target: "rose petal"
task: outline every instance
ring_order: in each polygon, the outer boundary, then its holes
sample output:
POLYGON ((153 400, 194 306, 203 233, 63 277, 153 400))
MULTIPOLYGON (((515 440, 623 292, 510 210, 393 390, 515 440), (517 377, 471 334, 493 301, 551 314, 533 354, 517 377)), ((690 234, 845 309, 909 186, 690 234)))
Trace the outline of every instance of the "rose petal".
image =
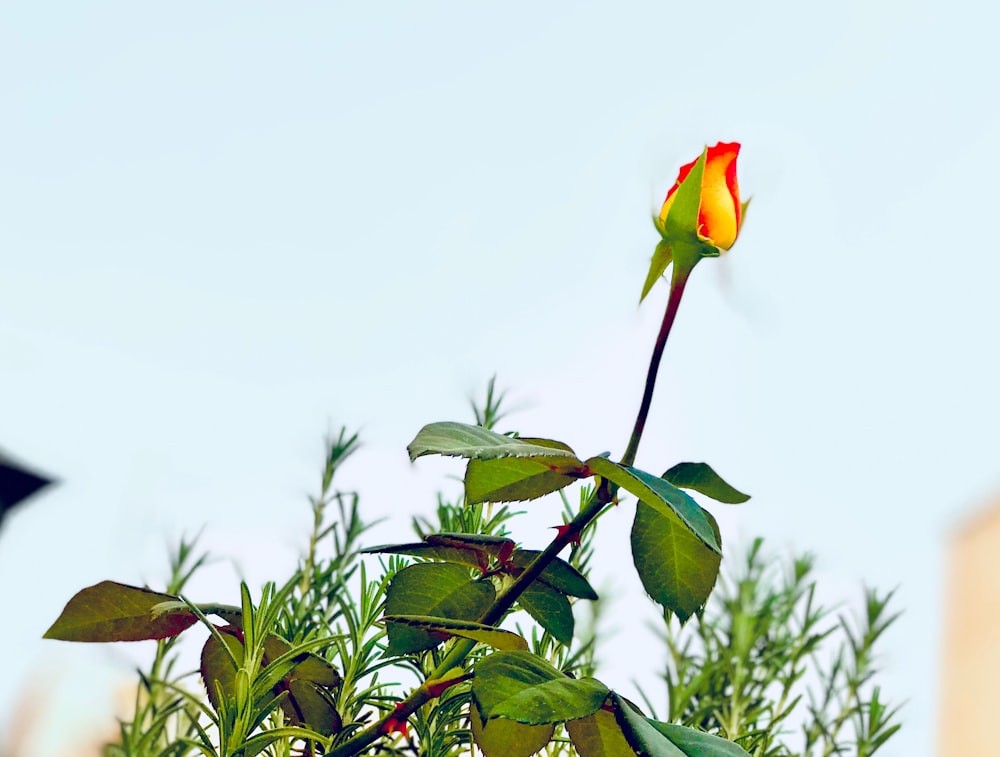
POLYGON ((736 177, 736 161, 740 147, 739 143, 720 143, 708 149, 702 185, 701 202, 699 214, 699 233, 721 249, 728 250, 735 242, 739 231, 741 210, 738 185, 736 177))
MULTIPOLYGON (((740 230, 742 210, 736 173, 736 161, 740 148, 740 143, 719 143, 707 149, 706 160, 702 182, 697 233, 721 249, 727 250, 734 244, 740 230)), ((659 215, 660 224, 664 223, 673 203, 677 189, 687 177, 698 159, 697 158, 679 169, 678 178, 667 194, 659 215)))

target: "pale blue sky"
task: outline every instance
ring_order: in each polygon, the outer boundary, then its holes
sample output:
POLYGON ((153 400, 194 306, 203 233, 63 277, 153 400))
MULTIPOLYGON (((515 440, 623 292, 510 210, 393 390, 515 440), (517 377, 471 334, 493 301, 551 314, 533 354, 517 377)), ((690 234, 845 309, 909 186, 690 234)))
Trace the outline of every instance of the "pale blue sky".
MULTIPOLYGON (((935 729, 944 542, 956 523, 999 489, 995 284, 1000 268, 994 236, 1000 91, 995 9, 977 2, 848 2, 826 4, 714 2, 164 4, 43 2, 0 5, 0 383, 0 446, 65 480, 6 522, 0 541, 6 622, 0 711, 8 711, 33 673, 120 665, 127 650, 42 643, 38 638, 76 589, 103 579, 161 582, 165 542, 205 526, 204 542, 219 556, 235 555, 253 580, 282 577, 308 523, 303 494, 315 488, 321 437, 339 423, 362 428, 367 445, 343 482, 363 491, 370 516, 393 515, 400 534, 412 514, 431 512, 433 491, 458 465, 406 462, 404 446, 425 421, 467 418, 467 399, 496 371, 521 411, 510 420, 526 433, 560 437, 585 454, 623 451, 666 293, 663 285, 637 310, 637 297, 656 238, 649 218, 681 165, 716 140, 743 142, 739 180, 753 200, 742 236, 730 255, 699 268, 681 310, 638 464, 656 472, 682 459, 707 461, 755 499, 722 517, 730 545, 763 533, 777 550, 814 550, 829 601, 857 600, 861 581, 898 590, 902 618, 884 645, 884 691, 907 701, 904 728, 885 755, 932 755, 935 729)), ((626 556, 629 513, 602 521, 601 580, 614 580, 619 610, 654 620, 626 556)), ((646 660, 628 657, 644 640, 641 624, 620 622, 602 678, 627 692, 646 660)), ((235 591, 232 569, 219 563, 209 585, 235 591)), ((556 523, 556 505, 541 503, 536 523, 556 523)), ((537 526, 517 534, 540 546, 537 526)))

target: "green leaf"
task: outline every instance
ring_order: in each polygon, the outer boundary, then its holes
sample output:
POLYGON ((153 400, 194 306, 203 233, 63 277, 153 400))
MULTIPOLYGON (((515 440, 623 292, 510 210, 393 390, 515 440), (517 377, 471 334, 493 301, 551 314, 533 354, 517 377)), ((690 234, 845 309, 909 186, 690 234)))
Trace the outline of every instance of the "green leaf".
POLYGON ((510 538, 485 534, 444 532, 435 534, 429 534, 423 538, 427 543, 437 546, 474 550, 491 556, 501 561, 505 559, 515 547, 515 543, 510 538))
POLYGON ((668 239, 677 240, 698 241, 697 233, 701 200, 701 191, 705 166, 707 158, 707 147, 702 153, 674 194, 673 202, 667 215, 663 222, 663 236, 668 239))
POLYGON ((67 604, 58 618, 44 634, 44 638, 83 642, 133 641, 151 639, 164 639, 178 635, 197 621, 197 616, 189 609, 181 608, 154 615, 153 609, 165 602, 177 603, 178 597, 110 581, 103 581, 77 593, 67 604))
MULTIPOLYGON (((631 532, 631 544, 634 563, 645 590, 656 602, 675 613, 683 623, 705 603, 715 584, 721 560, 720 554, 710 549, 682 524, 640 501, 638 505, 631 532)), ((713 517, 705 511, 706 518, 713 517)))
POLYGON ((704 462, 696 463, 682 462, 674 466, 664 473, 662 478, 674 485, 681 488, 695 490, 719 502, 730 504, 739 504, 749 500, 750 496, 741 492, 730 485, 717 474, 711 466, 704 462))
POLYGON ((647 722, 677 747, 688 757, 750 757, 746 751, 736 744, 723 738, 690 728, 678 725, 660 722, 646 717, 647 722))
POLYGON ((468 503, 528 501, 559 490, 590 474, 580 461, 574 457, 545 455, 528 457, 508 457, 490 460, 469 460, 465 478, 465 490, 468 503))
POLYGON ((494 555, 498 555, 508 550, 508 546, 513 544, 512 540, 506 537, 488 534, 453 532, 442 532, 428 535, 424 538, 428 543, 442 544, 486 551, 494 555))
POLYGON ((527 641, 516 633, 471 621, 450 620, 445 618, 414 615, 387 615, 383 619, 389 623, 397 623, 429 631, 435 631, 476 641, 504 651, 523 650, 528 648, 527 641))
POLYGON ((529 757, 544 748, 552 738, 555 728, 555 724, 529 725, 504 718, 494 718, 484 723, 476 707, 471 707, 470 712, 472 733, 476 743, 487 757, 529 757))
MULTIPOLYGON (((568 595, 585 599, 596 600, 598 596, 585 577, 581 574, 568 563, 560 558, 556 557, 543 569, 538 578, 551 586, 568 595)), ((542 553, 537 550, 516 549, 511 556, 511 563, 521 570, 525 569, 542 553)))
MULTIPOLYGON (((461 620, 477 619, 495 599, 495 591, 491 582, 472 580, 466 567, 447 563, 422 563, 405 567, 393 577, 388 588, 385 610, 387 615, 419 615, 461 620)), ((392 655, 411 653, 434 647, 442 640, 429 632, 403 624, 391 623, 387 627, 389 642, 387 652, 392 655)))
POLYGON ((514 549, 515 543, 508 538, 481 534, 443 533, 427 535, 423 542, 389 545, 383 545, 362 549, 361 553, 379 553, 400 554, 461 564, 476 568, 484 572, 488 569, 492 557, 503 562, 514 549))
POLYGON ((575 748, 580 757, 635 757, 636 752, 628 744, 612 712, 600 708, 596 713, 585 718, 568 721, 566 727, 575 748))
MULTIPOLYGON (((301 681, 328 689, 340 685, 339 673, 320 658, 310 653, 312 649, 331 645, 331 639, 315 638, 307 642, 293 646, 272 634, 264 638, 264 652, 261 669, 255 674, 250 682, 253 702, 265 702, 270 698, 276 703, 283 703, 291 699, 290 686, 293 681, 301 681), (328 681, 330 685, 322 685, 298 673, 304 667, 307 675, 311 673, 321 680, 328 681)), ((269 710, 261 709, 261 720, 269 710)), ((298 705, 293 701, 291 705, 294 710, 298 705)))
POLYGON ((638 469, 622 465, 600 457, 590 458, 586 463, 595 473, 611 481, 670 518, 676 518, 694 533, 707 546, 715 552, 721 552, 711 525, 705 516, 705 511, 687 494, 669 482, 638 469))
POLYGON ((411 461, 423 455, 436 454, 486 460, 507 457, 553 456, 575 459, 573 451, 559 441, 538 439, 519 439, 498 434, 482 427, 454 422, 440 422, 425 425, 407 447, 411 461))
MULTIPOLYGON (((266 683, 264 691, 254 698, 256 707, 270 701, 263 715, 277 702, 293 725, 305 726, 325 736, 330 736, 342 729, 341 717, 327 688, 339 685, 341 680, 337 671, 323 659, 304 650, 298 663, 295 659, 277 667, 286 669, 288 673, 278 670, 275 686, 266 683)), ((230 626, 217 628, 219 635, 212 634, 207 640, 202 651, 200 673, 211 704, 216 711, 220 711, 219 691, 229 701, 235 696, 235 683, 238 666, 243 664, 245 651, 243 641, 238 630, 230 626), (229 652, 223 646, 224 642, 229 652)), ((264 671, 254 682, 254 688, 274 669, 274 661, 293 651, 292 645, 275 635, 269 635, 265 640, 264 671)))
POLYGON ((549 450, 554 450, 564 452, 575 457, 575 453, 571 447, 563 442, 556 440, 538 437, 527 437, 519 436, 518 439, 523 442, 543 447, 549 450))
POLYGON ((611 697, 612 706, 615 719, 620 728, 623 735, 636 754, 646 757, 686 757, 685 753, 649 723, 647 719, 635 710, 617 694, 612 692, 611 697))
POLYGON ((478 663, 472 685, 472 694, 483 719, 502 717, 533 725, 553 723, 585 717, 597 711, 608 694, 608 689, 601 682, 589 677, 578 679, 568 677, 537 656, 525 651, 494 653, 478 663))
POLYGON ((488 558, 482 551, 471 548, 448 547, 422 542, 375 546, 359 550, 363 554, 399 554, 460 564, 486 571, 488 564, 488 558))
POLYGON ((657 245, 654 252, 651 263, 642 291, 640 298, 640 303, 643 301, 651 289, 665 272, 672 261, 672 253, 670 245, 664 238, 657 245))
POLYGON ((569 601, 563 593, 542 581, 533 581, 519 596, 518 603, 537 622, 554 637, 565 645, 571 644, 574 630, 574 619, 569 601))
MULTIPOLYGON (((325 687, 338 687, 341 683, 341 676, 335 667, 326 660, 311 652, 304 651, 295 657, 295 663, 288 674, 288 677, 307 681, 325 687)), ((269 665, 282 656, 294 650, 291 644, 276 635, 272 634, 265 638, 264 647, 265 651, 264 662, 269 665)))
POLYGON ((238 666, 242 664, 244 657, 244 645, 236 630, 227 627, 217 628, 220 636, 213 634, 208 637, 202 649, 200 670, 202 681, 206 689, 209 701, 217 713, 220 709, 219 690, 227 701, 235 697, 235 679, 238 666), (230 652, 223 647, 223 641, 230 652))
POLYGON ((334 735, 342 729, 342 718, 337 710, 332 695, 323 687, 305 679, 293 678, 286 683, 288 695, 279 705, 293 725, 305 726, 327 737, 334 735))

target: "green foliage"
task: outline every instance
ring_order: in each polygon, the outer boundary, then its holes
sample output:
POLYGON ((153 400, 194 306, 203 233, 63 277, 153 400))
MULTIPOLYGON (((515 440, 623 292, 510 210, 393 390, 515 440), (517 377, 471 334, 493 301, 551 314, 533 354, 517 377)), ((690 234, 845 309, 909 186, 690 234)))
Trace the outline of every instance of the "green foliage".
MULTIPOLYGON (((48 635, 99 641, 115 637, 142 639, 169 631, 143 684, 135 719, 122 725, 120 743, 108 746, 107 755, 244 757, 254 754, 358 754, 357 739, 376 727, 384 754, 411 750, 433 757, 466 754, 473 739, 485 755, 530 755, 543 748, 551 755, 573 752, 588 757, 642 754, 728 757, 789 754, 780 724, 804 698, 788 699, 826 634, 812 630, 823 614, 806 612, 808 637, 791 651, 792 609, 806 591, 796 583, 781 596, 763 594, 763 565, 756 545, 747 562, 748 575, 719 595, 730 625, 713 616, 718 601, 684 631, 684 641, 671 629, 666 638, 671 657, 669 722, 653 721, 594 677, 596 634, 575 638, 574 600, 597 604, 598 596, 587 579, 593 530, 585 528, 565 559, 518 547, 505 530, 512 513, 485 503, 455 504, 439 499, 436 519, 413 522, 420 541, 362 549, 357 495, 331 489, 336 468, 356 449, 357 438, 343 433, 329 443, 320 496, 311 501, 315 523, 301 565, 280 589, 267 585, 255 605, 244 585, 240 607, 189 603, 180 591, 201 560, 185 569, 192 547, 182 543, 166 594, 106 581, 75 596, 48 635), (182 684, 187 675, 174 677, 168 657, 182 630, 199 619, 211 630, 202 650, 200 676, 206 700, 182 684), (515 600, 535 623, 529 637, 480 621, 497 598, 539 563, 543 563, 515 600), (418 686, 410 692, 380 677, 388 667, 415 675, 418 686), (361 555, 384 555, 377 578, 370 578, 361 555), (762 636, 787 644, 783 653, 759 654, 762 636), (775 699, 769 688, 783 681, 791 685, 775 699), (401 720, 394 715, 410 699, 416 703, 401 720), (325 513, 336 504, 338 519, 328 524, 325 513), (464 666, 451 664, 463 648, 464 666), (734 661, 728 649, 747 658, 734 661), (323 540, 333 548, 324 556, 323 540)), ((720 537, 714 519, 678 486, 731 501, 744 497, 703 464, 679 464, 662 478, 593 457, 580 470, 640 496, 632 533, 633 556, 645 589, 673 615, 684 620, 703 606, 718 574, 720 537)), ((855 633, 813 695, 807 745, 831 755, 843 747, 839 736, 847 726, 859 729, 876 749, 898 728, 876 689, 866 698, 860 694, 871 675, 871 646, 887 625, 883 599, 871 594, 868 623, 855 633), (855 704, 836 711, 832 704, 853 695, 855 704)), ((569 522, 596 499, 600 485, 581 488, 579 510, 560 492, 569 522)), ((807 562, 799 562, 794 572, 800 584, 808 574, 807 562)))
MULTIPOLYGON (((175 675, 176 654, 175 649, 180 637, 176 635, 156 642, 155 654, 147 672, 139 671, 139 682, 136 688, 133 720, 120 723, 117 743, 106 745, 105 757, 151 757, 155 755, 166 757, 188 753, 184 745, 196 735, 200 703, 192 701, 178 689, 178 684, 184 677, 175 675)), ((205 562, 206 555, 195 556, 195 542, 182 539, 170 560, 170 573, 166 586, 167 595, 179 595, 190 578, 205 562)))
POLYGON ((763 557, 761 539, 755 541, 740 568, 720 586, 697 621, 682 627, 668 615, 663 632, 669 655, 664 681, 667 686, 667 719, 721 735, 743 746, 754 757, 787 757, 793 755, 874 754, 900 726, 892 722, 898 708, 887 707, 872 680, 876 674, 874 645, 898 615, 886 612, 892 595, 866 590, 865 615, 857 622, 841 614, 833 623, 831 611, 816 604, 811 557, 792 559, 783 574, 775 563, 763 557), (796 739, 788 731, 793 724, 802 730, 796 739))
MULTIPOLYGON (((470 578, 469 572, 464 566, 445 563, 420 563, 405 567, 396 574, 390 584, 385 609, 387 615, 422 615, 458 620, 471 620, 479 617, 495 599, 495 591, 492 582, 470 578)), ((441 635, 403 623, 389 623, 389 654, 404 654, 431 648, 443 641, 441 635)))
MULTIPOLYGON (((592 600, 597 600, 598 596, 585 577, 570 564, 559 558, 554 558, 540 573, 537 580, 569 596, 592 600)), ((523 570, 542 554, 536 550, 516 549, 511 553, 510 562, 515 569, 523 570)))
POLYGON ((747 752, 737 745, 725 739, 688 727, 666 723, 647 718, 645 720, 664 736, 683 753, 691 757, 746 757, 747 752))
POLYGON ((573 458, 540 455, 529 457, 510 457, 495 459, 471 459, 468 465, 465 480, 466 497, 469 503, 525 501, 535 499, 569 486, 582 476, 585 470, 581 462, 573 458))
POLYGON ((719 476, 711 466, 706 463, 694 463, 682 462, 674 466, 664 473, 662 478, 677 487, 695 490, 719 502, 730 504, 738 504, 748 501, 750 497, 736 489, 719 476))
POLYGON ((774 591, 765 583, 756 545, 747 564, 747 574, 704 610, 719 576, 723 542, 715 518, 684 489, 733 505, 749 499, 704 463, 679 463, 659 477, 632 466, 649 409, 657 368, 688 275, 699 258, 719 254, 696 234, 704 153, 677 191, 642 296, 673 261, 675 278, 632 435, 619 463, 607 453, 581 460, 564 442, 497 432, 502 396, 490 381, 484 406, 474 406, 477 425, 443 421, 422 427, 407 449, 412 460, 431 454, 465 458, 464 496, 456 503, 439 496, 435 517, 413 521, 418 541, 361 548, 365 530, 356 493, 334 489, 335 475, 359 445, 345 430, 327 440, 319 494, 311 499, 312 527, 299 565, 284 583, 266 583, 256 596, 241 583, 239 606, 190 602, 181 589, 202 560, 191 562, 191 544, 180 544, 166 593, 109 581, 84 589, 72 598, 45 636, 72 641, 158 641, 153 666, 142 677, 135 717, 107 753, 116 757, 289 757, 295 755, 342 757, 371 753, 450 757, 470 751, 473 740, 488 757, 526 757, 538 751, 594 757, 739 757, 789 754, 781 727, 800 703, 809 701, 804 736, 806 752, 842 753, 844 731, 852 729, 859 754, 871 754, 895 732, 894 713, 871 686, 873 645, 893 619, 884 613, 888 598, 869 593, 867 617, 857 629, 840 620, 847 640, 825 668, 816 656, 833 629, 817 629, 826 613, 813 607, 806 562, 797 562, 792 583, 774 591), (682 632, 666 626, 668 713, 664 723, 651 718, 595 677, 600 601, 588 578, 595 526, 602 515, 619 504, 621 491, 637 498, 631 536, 633 559, 643 587, 671 620, 699 619, 682 632), (522 549, 506 529, 514 513, 498 503, 528 503, 554 493, 563 502, 563 520, 545 550, 522 549), (174 673, 175 644, 186 629, 199 624, 208 631, 196 675, 174 673), (804 700, 798 690, 809 664, 818 671, 820 684, 804 700), (572 507, 567 491, 579 483, 579 502, 572 507), (588 608, 592 622, 578 628, 588 608))
POLYGON ((563 443, 545 439, 522 439, 501 435, 482 427, 454 422, 438 422, 425 425, 407 447, 411 460, 430 454, 461 457, 480 460, 491 460, 510 457, 530 458, 535 457, 547 458, 558 457, 579 462, 570 448, 563 443))
POLYGON ((520 650, 527 649, 527 642, 518 634, 491 626, 474 622, 427 616, 411 615, 396 615, 388 614, 383 618, 387 623, 403 625, 429 632, 469 639, 504 651, 520 650))
POLYGON ((627 702, 614 693, 611 697, 612 709, 616 722, 629 746, 639 755, 648 755, 652 757, 683 757, 684 753, 671 741, 661 733, 644 717, 627 702))
POLYGON ((696 232, 698 225, 704 172, 707 160, 707 147, 692 166, 688 174, 675 191, 673 203, 665 219, 656 226, 665 240, 696 242, 698 238, 696 232))
POLYGON ((362 550, 362 553, 377 553, 398 554, 456 563, 478 568, 485 574, 493 561, 504 562, 514 550, 516 544, 506 537, 475 533, 455 533, 443 532, 424 535, 424 542, 392 545, 383 545, 362 550))
MULTIPOLYGON (((264 640, 261 667, 268 670, 261 680, 275 682, 269 690, 261 688, 260 701, 255 702, 258 708, 273 700, 278 703, 289 723, 312 728, 324 736, 332 736, 342 728, 342 722, 331 693, 341 685, 341 677, 335 668, 323 659, 305 650, 305 646, 294 647, 271 633, 264 640)), ((228 626, 216 629, 203 646, 200 670, 210 704, 218 712, 222 710, 224 702, 236 697, 240 671, 247 661, 244 635, 239 627, 228 626)))
POLYGON ((578 754, 584 757, 633 757, 636 753, 630 745, 610 708, 599 710, 587 717, 569 721, 566 725, 571 741, 578 754))
POLYGON ((518 599, 518 603, 532 618, 561 643, 569 645, 573 637, 575 623, 569 601, 564 593, 539 579, 526 587, 518 599))
POLYGON ((689 530, 696 536, 712 551, 720 553, 721 549, 717 541, 716 533, 701 507, 688 495, 680 489, 667 481, 635 468, 623 465, 599 457, 590 459, 586 462, 593 472, 605 478, 634 495, 640 500, 670 519, 679 521, 679 525, 689 530))
POLYGON ((131 641, 168 638, 178 634, 197 622, 197 616, 181 602, 178 597, 110 581, 103 581, 77 593, 67 604, 58 618, 46 632, 43 638, 83 642, 131 641))
POLYGON ((676 519, 669 518, 643 502, 638 502, 631 533, 631 544, 634 564, 647 594, 665 608, 672 610, 683 622, 704 605, 715 584, 722 556, 711 550, 689 530, 679 525, 676 519))
POLYGON ((555 723, 587 716, 594 713, 602 704, 608 693, 608 688, 594 678, 577 679, 567 676, 531 652, 516 651, 496 653, 482 660, 477 667, 472 689, 473 697, 481 716, 486 720, 493 717, 502 717, 531 725, 555 723))
POLYGON ((555 724, 530 725, 499 717, 485 721, 475 706, 470 711, 471 729, 475 742, 487 757, 529 757, 545 747, 552 739, 556 728, 555 724))
POLYGON ((666 240, 662 240, 656 245, 649 270, 643 286, 640 298, 640 302, 645 299, 651 289, 665 272, 672 262, 673 258, 671 246, 666 240))

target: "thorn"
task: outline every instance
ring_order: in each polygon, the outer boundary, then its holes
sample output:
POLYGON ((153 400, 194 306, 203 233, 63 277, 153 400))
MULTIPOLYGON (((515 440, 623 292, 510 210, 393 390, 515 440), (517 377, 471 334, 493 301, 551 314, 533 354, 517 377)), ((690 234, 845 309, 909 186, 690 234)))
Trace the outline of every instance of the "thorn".
POLYGON ((407 718, 397 716, 403 706, 403 702, 397 702, 392 715, 385 721, 381 729, 382 732, 388 735, 395 733, 400 733, 404 738, 408 738, 408 725, 407 718))
POLYGON ((510 558, 515 548, 515 543, 512 541, 508 541, 503 543, 497 555, 497 559, 500 564, 506 567, 510 565, 510 558))
MULTIPOLYGON (((572 525, 567 523, 562 525, 551 527, 557 530, 557 538, 563 538, 569 531, 572 525)), ((581 538, 580 534, 577 530, 569 537, 569 542, 578 546, 581 544, 581 538)))

